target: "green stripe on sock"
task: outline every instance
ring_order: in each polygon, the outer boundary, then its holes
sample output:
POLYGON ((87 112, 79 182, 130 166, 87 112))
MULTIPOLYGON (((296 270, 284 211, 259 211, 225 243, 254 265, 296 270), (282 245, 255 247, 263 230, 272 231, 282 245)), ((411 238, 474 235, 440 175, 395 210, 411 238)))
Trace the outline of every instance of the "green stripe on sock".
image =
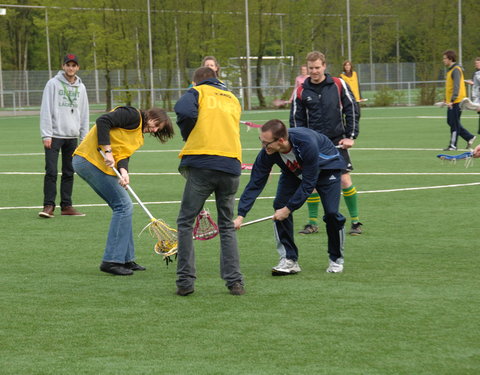
POLYGON ((307 205, 309 217, 309 224, 316 225, 317 225, 318 219, 318 209, 320 201, 320 198, 318 193, 312 193, 307 200, 307 205))
POLYGON ((344 200, 348 209, 352 222, 358 222, 359 220, 358 216, 359 216, 358 210, 357 193, 356 189, 352 184, 351 186, 347 188, 342 190, 344 196, 344 200))

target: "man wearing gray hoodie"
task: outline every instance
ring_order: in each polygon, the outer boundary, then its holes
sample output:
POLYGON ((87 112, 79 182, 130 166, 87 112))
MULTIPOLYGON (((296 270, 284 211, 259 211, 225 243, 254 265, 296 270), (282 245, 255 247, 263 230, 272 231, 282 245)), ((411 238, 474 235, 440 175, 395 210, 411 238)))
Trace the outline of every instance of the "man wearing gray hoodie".
POLYGON ((58 171, 57 167, 60 150, 62 155, 62 172, 60 190, 60 197, 61 215, 78 216, 86 216, 72 207, 72 195, 74 175, 72 164, 72 155, 78 144, 78 139, 83 140, 89 130, 89 107, 86 89, 80 78, 76 75, 79 69, 78 58, 75 54, 67 54, 64 58, 62 68, 57 75, 48 81, 43 92, 40 114, 40 130, 45 152, 44 207, 39 216, 45 218, 53 218, 57 191, 56 185, 58 171))

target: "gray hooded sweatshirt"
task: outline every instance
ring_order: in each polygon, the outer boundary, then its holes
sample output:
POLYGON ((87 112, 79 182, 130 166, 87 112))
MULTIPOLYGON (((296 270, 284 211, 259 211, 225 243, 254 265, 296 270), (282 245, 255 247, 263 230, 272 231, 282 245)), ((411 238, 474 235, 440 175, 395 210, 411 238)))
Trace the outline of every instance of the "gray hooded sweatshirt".
POLYGON ((56 76, 49 80, 44 88, 40 113, 40 128, 42 140, 54 138, 72 139, 77 138, 81 140, 85 137, 89 130, 89 104, 86 89, 78 75, 74 83, 69 83, 65 77, 63 71, 59 71, 56 76))

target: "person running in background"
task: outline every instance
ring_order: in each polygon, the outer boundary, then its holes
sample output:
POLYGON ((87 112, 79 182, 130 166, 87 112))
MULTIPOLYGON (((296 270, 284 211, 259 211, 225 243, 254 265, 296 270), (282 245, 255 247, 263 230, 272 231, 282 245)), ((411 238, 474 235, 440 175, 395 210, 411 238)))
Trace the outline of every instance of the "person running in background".
MULTIPOLYGON (((350 235, 360 235, 362 231, 362 224, 359 219, 357 192, 350 175, 353 168, 348 151, 354 144, 359 133, 358 118, 355 109, 355 99, 349 87, 342 79, 333 77, 326 72, 327 66, 325 56, 316 50, 307 54, 307 64, 309 76, 297 91, 295 100, 291 109, 290 122, 290 127, 307 127, 325 135, 338 147, 347 164, 342 174, 341 181, 343 197, 349 211, 351 222, 350 235)), ((314 192, 307 200, 307 204, 309 215, 309 221, 299 233, 310 234, 318 232, 318 207, 320 203, 318 192, 314 192)))
POLYGON ((447 123, 450 128, 450 137, 449 144, 443 151, 453 151, 457 150, 457 141, 459 136, 463 138, 467 143, 466 148, 471 150, 476 137, 463 127, 460 121, 462 110, 461 112, 460 103, 467 95, 465 86, 463 69, 461 67, 456 61, 457 57, 456 52, 452 50, 446 50, 443 54, 443 63, 447 68, 447 72, 445 82, 445 97, 444 101, 448 107, 447 112, 447 123))
POLYGON ((58 158, 61 151, 62 157, 62 172, 60 188, 60 197, 61 215, 78 216, 86 216, 72 207, 72 195, 74 179, 74 171, 72 165, 72 155, 78 143, 78 139, 82 140, 87 134, 89 130, 89 106, 86 88, 77 74, 80 68, 77 54, 67 54, 63 60, 62 70, 54 77, 47 82, 43 92, 40 113, 40 130, 45 153, 45 168, 43 210, 38 215, 43 218, 53 218, 57 193, 58 158))
MULTIPOLYGON (((471 80, 465 82, 471 85, 472 85, 472 92, 471 96, 472 98, 472 102, 475 104, 480 105, 480 57, 475 58, 475 66, 476 70, 471 80)), ((479 118, 478 129, 477 134, 480 134, 480 111, 479 113, 479 118)))

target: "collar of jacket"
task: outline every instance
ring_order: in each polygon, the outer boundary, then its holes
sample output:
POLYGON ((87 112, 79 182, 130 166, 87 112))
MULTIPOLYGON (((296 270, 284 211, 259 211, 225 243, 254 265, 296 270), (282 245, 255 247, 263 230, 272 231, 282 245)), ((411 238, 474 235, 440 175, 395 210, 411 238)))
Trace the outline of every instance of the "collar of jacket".
MULTIPOLYGON (((322 85, 320 84, 328 85, 333 84, 335 83, 332 77, 329 73, 325 73, 326 78, 325 79, 325 80, 318 84, 314 84, 317 85, 322 85)), ((310 77, 309 77, 305 80, 304 85, 306 81, 307 83, 307 85, 314 85, 311 81, 310 77)))
POLYGON ((216 78, 209 78, 203 81, 202 81, 197 85, 195 86, 205 85, 209 85, 214 86, 220 89, 227 90, 226 85, 222 82, 216 78))

